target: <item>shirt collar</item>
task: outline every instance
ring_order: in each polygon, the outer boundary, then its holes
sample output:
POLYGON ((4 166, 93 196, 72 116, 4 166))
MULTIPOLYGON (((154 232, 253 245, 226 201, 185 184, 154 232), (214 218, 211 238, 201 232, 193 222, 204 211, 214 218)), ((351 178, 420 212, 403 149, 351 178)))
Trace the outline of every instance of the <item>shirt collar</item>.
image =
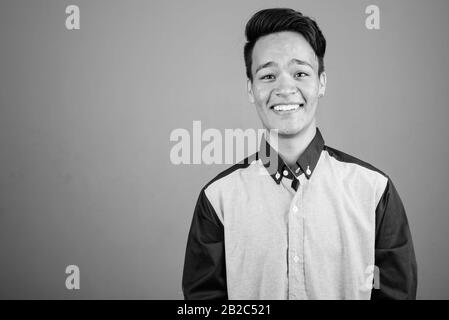
POLYGON ((293 168, 289 168, 277 152, 264 137, 261 141, 257 155, 267 169, 270 175, 275 181, 278 185, 279 184, 283 176, 293 180, 300 174, 304 173, 307 179, 311 178, 324 146, 324 140, 318 128, 316 128, 316 134, 304 151, 297 160, 293 168))

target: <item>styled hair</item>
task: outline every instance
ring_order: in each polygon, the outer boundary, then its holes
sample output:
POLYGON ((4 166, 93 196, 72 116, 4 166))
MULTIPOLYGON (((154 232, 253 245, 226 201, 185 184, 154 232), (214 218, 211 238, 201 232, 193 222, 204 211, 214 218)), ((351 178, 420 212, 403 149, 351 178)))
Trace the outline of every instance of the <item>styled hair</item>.
POLYGON ((325 54, 326 45, 326 41, 320 29, 317 24, 312 18, 305 16, 300 12, 289 8, 273 8, 259 11, 253 15, 246 25, 245 32, 247 42, 244 46, 244 57, 246 69, 246 74, 249 80, 253 80, 251 69, 252 63, 252 53, 255 44, 260 37, 274 33, 288 31, 297 32, 303 36, 313 49, 318 59, 318 74, 320 75, 324 70, 324 63, 323 59, 325 54))

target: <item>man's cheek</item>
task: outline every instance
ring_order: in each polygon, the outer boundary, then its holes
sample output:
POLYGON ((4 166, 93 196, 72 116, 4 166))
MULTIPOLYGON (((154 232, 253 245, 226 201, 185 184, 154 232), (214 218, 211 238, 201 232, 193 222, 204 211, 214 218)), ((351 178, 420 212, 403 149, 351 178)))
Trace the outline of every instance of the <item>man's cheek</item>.
POLYGON ((259 106, 263 108, 264 107, 265 107, 267 100, 265 96, 261 94, 260 94, 256 96, 256 101, 259 106))
POLYGON ((266 88, 265 87, 262 91, 261 89, 260 95, 260 99, 265 103, 267 103, 268 102, 270 90, 266 88))

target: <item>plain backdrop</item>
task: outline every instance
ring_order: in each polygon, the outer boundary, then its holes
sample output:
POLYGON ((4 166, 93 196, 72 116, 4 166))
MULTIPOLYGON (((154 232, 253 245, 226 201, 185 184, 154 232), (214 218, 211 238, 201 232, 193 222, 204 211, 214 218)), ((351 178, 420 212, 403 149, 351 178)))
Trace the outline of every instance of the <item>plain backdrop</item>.
POLYGON ((0 5, 0 298, 65 299, 182 299, 181 282, 186 241, 195 203, 201 188, 228 165, 173 165, 170 160, 170 133, 179 127, 192 131, 193 120, 200 120, 203 129, 261 128, 255 109, 248 101, 243 57, 244 27, 250 16, 261 8, 290 7, 316 19, 328 42, 325 63, 328 79, 326 95, 319 106, 318 123, 327 144, 367 161, 391 176, 406 207, 418 262, 418 299, 449 299, 449 168, 449 105, 449 2, 445 0, 418 1, 402 0, 225 1, 195 0, 111 1, 1 0, 0 5), (67 31, 65 7, 72 4, 80 7, 80 30, 67 31), (80 268, 80 290, 67 290, 65 268, 73 263, 80 268), (380 7, 380 30, 367 30, 365 8, 372 4, 380 7))

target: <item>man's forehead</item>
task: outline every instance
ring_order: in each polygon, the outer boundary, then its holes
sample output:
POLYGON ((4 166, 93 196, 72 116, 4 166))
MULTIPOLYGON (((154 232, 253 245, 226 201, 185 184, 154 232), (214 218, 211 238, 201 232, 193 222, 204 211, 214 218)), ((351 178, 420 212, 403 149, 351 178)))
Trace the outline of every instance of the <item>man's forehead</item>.
POLYGON ((253 50, 253 65, 256 69, 258 65, 265 64, 271 61, 272 62, 290 64, 293 62, 306 62, 313 66, 317 66, 317 58, 313 49, 304 37, 299 33, 287 31, 287 32, 274 33, 261 37, 256 43, 253 50))

